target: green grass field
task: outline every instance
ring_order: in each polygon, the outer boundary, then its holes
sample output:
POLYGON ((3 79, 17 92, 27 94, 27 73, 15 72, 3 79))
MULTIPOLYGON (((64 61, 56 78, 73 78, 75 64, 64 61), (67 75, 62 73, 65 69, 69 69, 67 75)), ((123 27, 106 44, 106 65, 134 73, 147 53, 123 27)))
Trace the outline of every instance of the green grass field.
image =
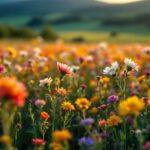
POLYGON ((139 43, 137 42, 146 43, 150 43, 150 36, 146 35, 134 34, 125 33, 121 33, 114 37, 110 36, 110 33, 108 32, 60 32, 60 36, 67 41, 73 40, 75 38, 81 37, 85 39, 86 42, 98 42, 105 41, 119 43, 139 43))
MULTIPOLYGON (((150 43, 150 28, 141 25, 133 26, 122 26, 118 27, 112 26, 102 26, 100 20, 94 20, 92 21, 76 22, 68 23, 54 24, 50 25, 58 34, 58 35, 66 41, 71 42, 72 42, 73 39, 81 37, 86 41, 84 42, 96 42, 105 41, 119 43, 135 43, 139 42, 146 43, 150 43), (111 31, 112 32, 115 32, 119 34, 116 36, 110 36, 111 31)), ((19 16, 17 17, 10 17, 4 18, 6 17, 0 19, 0 24, 8 24, 13 26, 22 27, 32 18, 29 16, 25 16, 23 17, 19 16)), ((51 20, 58 18, 62 16, 62 14, 59 14, 55 15, 47 15, 46 18, 51 18, 51 20)), ((40 27, 33 28, 31 28, 37 32, 40 32, 42 27, 38 26, 40 27)))

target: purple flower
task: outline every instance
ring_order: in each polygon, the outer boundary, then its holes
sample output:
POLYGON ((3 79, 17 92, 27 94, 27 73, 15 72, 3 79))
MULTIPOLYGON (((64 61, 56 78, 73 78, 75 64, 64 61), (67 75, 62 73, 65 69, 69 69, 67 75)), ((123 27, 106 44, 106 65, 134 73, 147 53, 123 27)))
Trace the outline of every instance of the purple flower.
POLYGON ((100 135, 99 133, 97 137, 102 138, 100 139, 105 139, 109 137, 110 135, 107 133, 100 133, 100 135))
POLYGON ((147 97, 143 97, 143 100, 146 104, 148 102, 148 98, 147 97))
POLYGON ((84 59, 83 57, 79 57, 77 60, 78 62, 83 63, 84 59))
POLYGON ((107 102, 110 103, 118 101, 118 96, 114 95, 112 95, 107 98, 107 102))
POLYGON ((81 125, 85 126, 92 125, 94 123, 94 119, 90 118, 85 118, 87 119, 83 119, 81 122, 81 125))
POLYGON ((36 100, 37 99, 30 99, 29 102, 30 104, 34 105, 36 100))
POLYGON ((80 145, 84 145, 88 147, 92 147, 94 143, 93 139, 90 137, 84 137, 80 139, 79 138, 79 143, 80 145))

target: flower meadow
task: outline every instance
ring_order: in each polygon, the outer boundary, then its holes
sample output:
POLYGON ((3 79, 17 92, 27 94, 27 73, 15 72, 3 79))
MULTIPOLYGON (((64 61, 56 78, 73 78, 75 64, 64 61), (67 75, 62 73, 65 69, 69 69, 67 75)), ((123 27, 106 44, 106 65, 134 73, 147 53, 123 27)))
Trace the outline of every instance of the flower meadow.
POLYGON ((48 43, 34 41, 27 43, 11 43, 11 47, 8 43, 1 43, 0 48, 0 149, 5 150, 83 150, 150 150, 150 46, 142 44, 126 44, 122 45, 103 42, 96 44, 66 44, 61 41, 54 43, 48 43))

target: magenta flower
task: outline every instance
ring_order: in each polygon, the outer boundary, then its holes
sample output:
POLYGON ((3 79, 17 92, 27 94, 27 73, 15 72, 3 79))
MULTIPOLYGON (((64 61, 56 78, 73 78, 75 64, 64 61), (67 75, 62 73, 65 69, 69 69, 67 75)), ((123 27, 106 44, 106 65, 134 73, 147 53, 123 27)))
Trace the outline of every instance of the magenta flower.
POLYGON ((118 96, 114 95, 112 95, 107 98, 107 102, 110 103, 118 101, 118 96))

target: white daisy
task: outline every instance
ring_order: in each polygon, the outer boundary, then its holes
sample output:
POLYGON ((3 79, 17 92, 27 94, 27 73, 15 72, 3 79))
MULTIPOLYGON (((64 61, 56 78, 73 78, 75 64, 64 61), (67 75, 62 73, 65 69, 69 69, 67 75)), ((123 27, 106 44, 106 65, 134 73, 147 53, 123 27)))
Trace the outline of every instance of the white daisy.
POLYGON ((107 75, 111 75, 111 76, 116 74, 116 72, 119 67, 119 66, 118 62, 113 62, 115 63, 112 63, 110 67, 106 67, 103 71, 103 74, 107 75))
POLYGON ((119 66, 118 62, 113 62, 111 66, 114 70, 116 70, 120 67, 119 66))
POLYGON ((49 77, 45 78, 39 81, 40 82, 39 86, 42 87, 47 84, 48 85, 50 85, 52 82, 52 78, 51 77, 47 78, 49 77))
POLYGON ((128 70, 134 69, 134 70, 138 71, 139 67, 138 65, 137 67, 137 64, 135 62, 128 58, 125 58, 124 62, 126 65, 128 70))
POLYGON ((80 68, 79 66, 73 66, 75 65, 71 66, 71 70, 74 72, 78 71, 80 68))

